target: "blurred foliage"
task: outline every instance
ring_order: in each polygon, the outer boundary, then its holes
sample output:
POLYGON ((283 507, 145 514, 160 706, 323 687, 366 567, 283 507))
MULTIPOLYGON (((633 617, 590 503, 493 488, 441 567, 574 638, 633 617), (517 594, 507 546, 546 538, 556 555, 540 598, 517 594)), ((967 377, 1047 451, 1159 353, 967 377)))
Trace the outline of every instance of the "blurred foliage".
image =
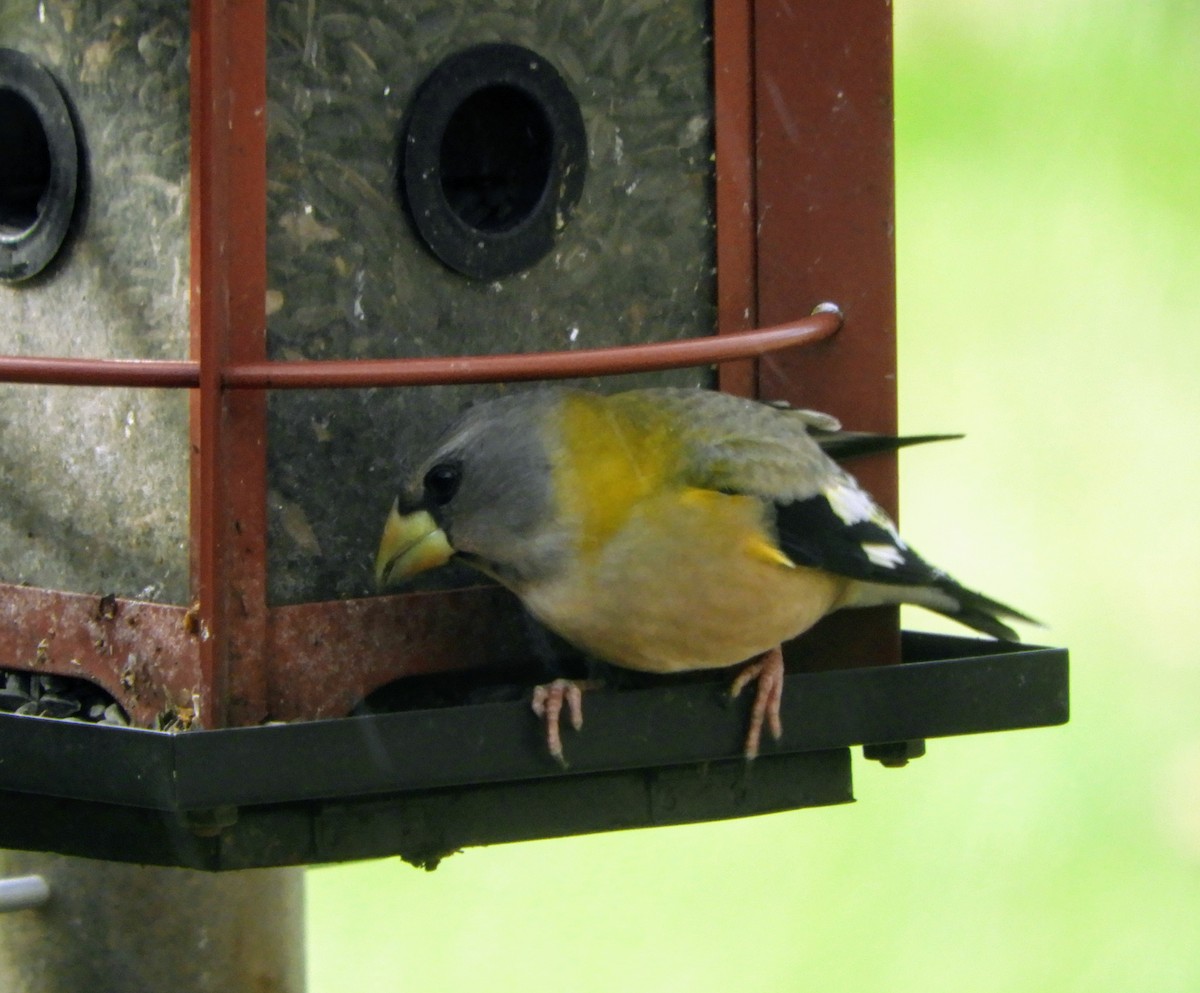
MULTIPOLYGON (((515 991, 558 982, 580 991, 848 990, 857 993, 1023 993, 1028 990, 1192 993, 1200 980, 1200 666, 1189 617, 1200 601, 1200 529, 1195 511, 1200 475, 1193 434, 1200 410, 1200 4, 1180 2, 1057 3, 902 0, 897 4, 897 138, 901 417, 904 430, 965 430, 966 441, 905 454, 902 481, 904 531, 919 549, 969 582, 1050 621, 1035 637, 1072 649, 1074 717, 1069 727, 930 743, 930 754, 899 773, 856 760, 857 805, 727 823, 469 851, 429 876, 392 861, 310 872, 310 971, 312 991, 515 991)), ((912 612, 909 626, 939 627, 935 618, 912 612)))

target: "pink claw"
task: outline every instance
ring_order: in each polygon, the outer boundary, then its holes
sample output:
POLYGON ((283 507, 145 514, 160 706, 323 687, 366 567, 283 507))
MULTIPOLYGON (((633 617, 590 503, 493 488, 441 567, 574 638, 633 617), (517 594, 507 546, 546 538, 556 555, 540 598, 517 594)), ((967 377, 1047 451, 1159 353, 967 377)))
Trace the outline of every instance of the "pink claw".
POLYGON ((533 691, 532 708, 535 714, 545 722, 546 738, 550 755, 563 765, 567 764, 564 757, 560 728, 561 713, 565 702, 572 727, 578 732, 583 727, 582 690, 593 688, 599 684, 594 681, 556 679, 550 683, 536 686, 533 691))
POLYGON ((749 728, 745 743, 745 758, 752 761, 758 754, 764 721, 776 742, 783 736, 780 709, 785 670, 781 648, 775 647, 746 666, 737 676, 730 687, 730 697, 736 699, 748 683, 757 680, 757 690, 751 711, 749 728))

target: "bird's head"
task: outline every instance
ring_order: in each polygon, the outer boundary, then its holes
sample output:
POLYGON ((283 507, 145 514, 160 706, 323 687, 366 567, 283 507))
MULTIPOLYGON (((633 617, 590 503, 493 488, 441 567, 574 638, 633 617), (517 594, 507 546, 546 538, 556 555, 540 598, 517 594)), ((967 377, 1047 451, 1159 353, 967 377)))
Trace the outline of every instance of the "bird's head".
POLYGON ((375 561, 376 583, 383 589, 457 558, 514 588, 551 570, 565 545, 554 528, 551 461, 547 451, 547 416, 557 396, 550 390, 517 395, 472 406, 451 425, 431 452, 405 480, 388 516, 375 561))

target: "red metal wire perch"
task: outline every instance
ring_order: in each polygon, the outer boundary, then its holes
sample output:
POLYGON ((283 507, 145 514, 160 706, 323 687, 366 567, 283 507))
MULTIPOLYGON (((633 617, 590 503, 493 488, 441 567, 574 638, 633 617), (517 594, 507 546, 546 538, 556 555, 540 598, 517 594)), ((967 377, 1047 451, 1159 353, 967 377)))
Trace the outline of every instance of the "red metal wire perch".
POLYGON ((76 359, 53 357, 24 357, 0 356, 0 382, 79 386, 121 387, 194 388, 199 386, 199 363, 192 361, 96 359, 76 359))
MULTIPOLYGON (((312 389, 420 385, 441 385, 576 378, 715 364, 818 342, 834 334, 841 325, 841 313, 830 307, 794 323, 765 329, 648 344, 571 351, 475 356, 366 360, 265 362, 232 364, 223 369, 220 382, 225 389, 312 389)), ((93 359, 0 356, 0 382, 111 387, 199 388, 200 363, 192 361, 93 359)))

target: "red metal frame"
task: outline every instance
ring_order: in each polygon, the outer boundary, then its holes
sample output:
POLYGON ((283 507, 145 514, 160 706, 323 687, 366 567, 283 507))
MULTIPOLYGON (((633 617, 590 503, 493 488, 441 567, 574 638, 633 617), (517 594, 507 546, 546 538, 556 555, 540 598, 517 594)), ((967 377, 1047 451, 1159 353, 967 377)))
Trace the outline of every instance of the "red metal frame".
POLYGON ((223 389, 224 370, 233 363, 260 361, 266 358, 266 5, 264 0, 194 0, 191 7, 192 62, 191 319, 192 355, 199 360, 199 388, 192 393, 192 582, 199 622, 202 720, 211 725, 254 722, 265 717, 266 681, 266 397, 261 393, 231 395, 223 389))
MULTIPOLYGON (((714 103, 716 172, 717 288, 718 333, 729 334, 757 327, 757 256, 755 179, 756 147, 754 104, 754 3, 713 2, 714 103)), ((750 361, 724 363, 719 369, 718 384, 722 390, 744 396, 757 396, 756 366, 750 361)))
MULTIPOLYGON (((400 676, 486 662, 516 621, 507 594, 492 588, 269 608, 266 599, 266 389, 461 383, 564 378, 720 362, 721 388, 832 410, 860 429, 892 430, 895 422, 894 291, 890 15, 885 5, 859 0, 831 6, 812 0, 714 3, 718 337, 568 353, 324 362, 266 361, 266 0, 192 0, 191 362, 0 357, 0 381, 180 388, 192 390, 192 607, 171 606, 0 585, 0 656, 21 666, 93 679, 123 701, 136 723, 149 724, 164 710, 208 727, 341 714, 368 691, 400 676), (854 332, 826 341, 841 324, 837 314, 805 315, 825 298, 841 303, 854 332), (777 326, 751 332, 761 318, 777 326)), ((899 657, 894 612, 866 623, 835 618, 808 639, 816 665, 845 665, 899 657)), ((894 460, 880 458, 860 475, 893 513, 896 499, 894 460)))
MULTIPOLYGON (((896 427, 895 285, 892 48, 890 5, 869 0, 760 0, 755 7, 755 53, 758 250, 758 319, 771 324, 803 311, 814 294, 838 301, 851 332, 801 353, 783 354, 759 364, 759 396, 778 397, 835 414, 859 430, 894 432, 896 427)), ((898 612, 884 607, 867 619, 859 612, 830 616, 815 632, 794 644, 812 666, 871 664, 899 657, 898 612)), ((855 463, 855 473, 885 509, 896 515, 898 499, 895 458, 882 457, 855 463)))
MULTIPOLYGON (((722 371, 770 353, 821 341, 836 331, 841 322, 835 314, 820 313, 775 327, 734 332, 717 336, 572 351, 381 360, 255 361, 225 364, 218 379, 221 390, 316 389, 465 384, 564 379, 661 370, 722 363, 722 371)), ((70 385, 201 389, 200 361, 93 359, 0 356, 0 382, 70 385)))

